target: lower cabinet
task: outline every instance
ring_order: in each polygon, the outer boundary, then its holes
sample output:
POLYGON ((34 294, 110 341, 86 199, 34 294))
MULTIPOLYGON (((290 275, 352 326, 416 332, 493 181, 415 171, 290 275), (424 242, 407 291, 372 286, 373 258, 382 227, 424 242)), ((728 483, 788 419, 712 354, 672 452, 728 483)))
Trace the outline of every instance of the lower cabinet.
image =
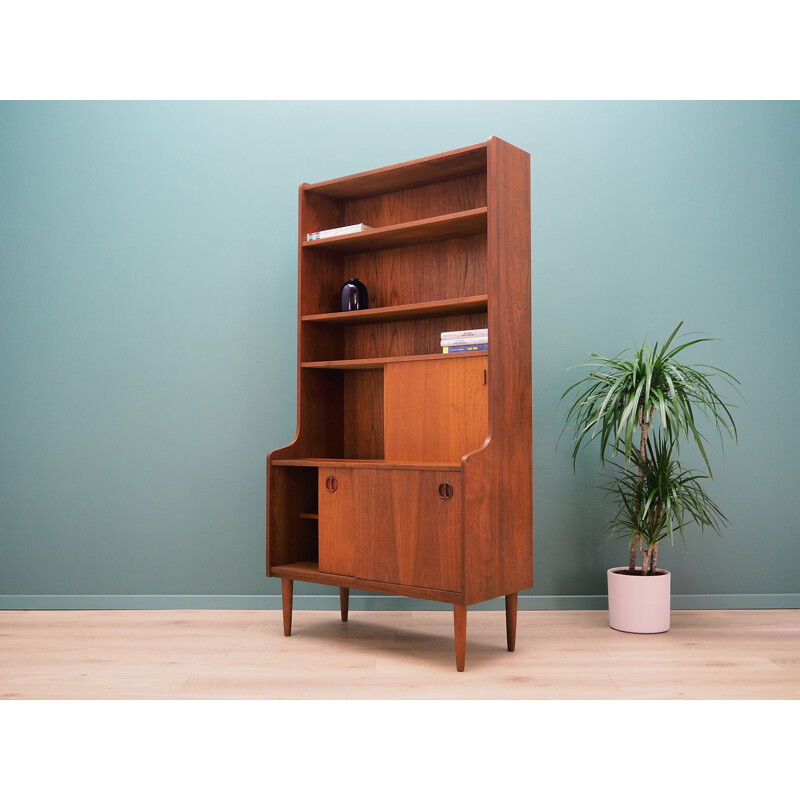
POLYGON ((319 572, 346 575, 365 580, 458 592, 462 590, 463 576, 461 473, 457 471, 369 468, 345 468, 328 470, 321 468, 319 474, 319 572))

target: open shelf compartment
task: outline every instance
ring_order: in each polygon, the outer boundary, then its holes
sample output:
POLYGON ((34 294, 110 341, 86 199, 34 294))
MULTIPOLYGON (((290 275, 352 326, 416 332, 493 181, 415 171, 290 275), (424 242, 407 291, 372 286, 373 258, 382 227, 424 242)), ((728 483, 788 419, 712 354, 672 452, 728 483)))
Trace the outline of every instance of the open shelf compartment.
POLYGON ((462 236, 485 233, 487 229, 487 207, 482 207, 425 219, 384 226, 360 232, 302 242, 303 248, 344 253, 358 253, 384 249, 390 249, 445 240, 462 236))

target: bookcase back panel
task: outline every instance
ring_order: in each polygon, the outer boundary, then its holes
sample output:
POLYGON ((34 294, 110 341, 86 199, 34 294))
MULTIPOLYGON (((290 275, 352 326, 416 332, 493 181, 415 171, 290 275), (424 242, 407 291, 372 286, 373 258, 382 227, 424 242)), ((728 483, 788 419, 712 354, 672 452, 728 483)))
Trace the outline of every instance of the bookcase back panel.
POLYGON ((344 448, 344 428, 341 422, 344 415, 344 374, 339 370, 315 370, 302 370, 299 397, 299 416, 300 420, 298 441, 292 445, 291 458, 341 458, 344 448))
POLYGON ((300 357, 302 361, 315 361, 338 360, 343 358, 344 348, 344 330, 335 326, 328 326, 324 327, 310 323, 304 323, 302 327, 300 357))
POLYGON ((422 355, 441 353, 440 339, 443 331, 465 330, 487 327, 487 313, 481 313, 446 317, 347 327, 344 332, 344 359, 379 358, 397 356, 422 355))
POLYGON ((367 197, 400 189, 423 185, 478 173, 487 173, 487 143, 482 143, 451 151, 339 178, 305 185, 307 191, 332 199, 344 200, 367 197))
POLYGON ((347 268, 342 255, 320 250, 307 250, 302 253, 300 265, 300 311, 301 315, 340 311, 340 291, 343 284, 351 275, 343 276, 347 268))
MULTIPOLYGON (((357 277, 367 288, 371 307, 381 307, 485 294, 487 290, 487 238, 484 233, 471 236, 419 245, 347 256, 343 259, 341 279, 333 302, 337 302, 339 288, 349 277, 357 277)), ((319 311, 337 310, 325 308, 319 311)))
POLYGON ((385 374, 385 451, 387 460, 400 461, 459 462, 463 456, 480 448, 488 434, 488 390, 487 381, 488 357, 436 361, 387 363, 385 374))
POLYGON ((486 206, 486 173, 480 173, 467 176, 349 201, 344 204, 343 214, 346 225, 364 223, 372 227, 380 227, 469 210, 486 206))
MULTIPOLYGON (((382 368, 369 370, 346 371, 343 376, 344 388, 344 407, 343 426, 344 436, 342 457, 346 459, 384 459, 384 377, 382 368)), ((336 420, 331 419, 331 424, 337 424, 336 420)))
POLYGON ((356 277, 364 283, 368 291, 370 308, 487 294, 487 267, 486 234, 475 235, 412 246, 345 256, 321 251, 304 252, 301 267, 301 315, 336 312, 340 310, 341 287, 349 278, 356 277))

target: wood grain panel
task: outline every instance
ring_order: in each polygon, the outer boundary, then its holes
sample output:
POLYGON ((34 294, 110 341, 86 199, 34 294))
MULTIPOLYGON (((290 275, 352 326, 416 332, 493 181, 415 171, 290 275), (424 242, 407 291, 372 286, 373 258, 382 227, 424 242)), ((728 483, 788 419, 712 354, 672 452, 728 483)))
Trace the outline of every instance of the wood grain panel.
POLYGON ((440 343, 442 331, 467 330, 487 328, 487 314, 477 313, 438 318, 348 327, 344 333, 343 355, 345 359, 441 354, 442 349, 440 343))
MULTIPOLYGON (((342 424, 344 433, 343 440, 343 459, 384 459, 384 374, 382 369, 370 369, 368 370, 348 370, 343 374, 344 388, 344 410, 342 424)), ((330 419, 330 424, 338 424, 337 420, 330 419)))
POLYGON ((319 472, 319 568, 320 572, 354 576, 356 529, 353 525, 353 517, 360 513, 359 486, 354 479, 355 470, 339 468, 330 470, 322 468, 319 472), (325 486, 329 476, 336 481, 336 489, 332 492, 325 486))
POLYGON ((488 432, 488 387, 487 382, 488 356, 474 358, 434 361, 388 363, 385 370, 384 407, 385 411, 385 455, 388 460, 440 461, 460 462, 460 458, 482 447, 488 432))
POLYGON ((410 585, 460 593, 462 585, 461 507, 461 474, 456 472, 404 471, 370 470, 355 470, 354 483, 358 501, 351 521, 356 531, 356 576, 365 580, 410 585), (443 500, 439 495, 439 485, 448 481, 453 487, 453 499, 443 500))
MULTIPOLYGON (((341 310, 340 302, 342 286, 350 276, 344 274, 346 270, 344 255, 325 251, 303 251, 301 271, 301 282, 304 288, 300 301, 301 317, 311 314, 336 312, 341 310)), ((278 288, 272 293, 277 299, 293 289, 290 283, 278 288)))
MULTIPOLYGON (((371 308, 472 296, 487 293, 487 234, 476 234, 466 237, 406 247, 343 256, 340 286, 350 277, 356 277, 367 287, 371 308)), ((319 308, 318 312, 333 311, 337 308, 319 308)))
POLYGON ((374 228, 389 226, 485 208, 486 204, 486 174, 482 173, 445 181, 374 195, 366 198, 344 203, 344 217, 348 225, 362 222, 374 228))
POLYGON ((486 447, 469 457, 464 465, 465 531, 465 593, 467 605, 529 588, 533 583, 532 413, 531 396, 531 323, 530 154, 494 137, 488 142, 488 270, 489 298, 488 321, 492 351, 489 368, 489 438, 486 447))
POLYGON ((303 370, 301 378, 299 414, 300 434, 291 452, 294 457, 319 457, 342 458, 344 450, 344 428, 342 424, 331 424, 343 420, 344 410, 344 377, 341 371, 303 370))

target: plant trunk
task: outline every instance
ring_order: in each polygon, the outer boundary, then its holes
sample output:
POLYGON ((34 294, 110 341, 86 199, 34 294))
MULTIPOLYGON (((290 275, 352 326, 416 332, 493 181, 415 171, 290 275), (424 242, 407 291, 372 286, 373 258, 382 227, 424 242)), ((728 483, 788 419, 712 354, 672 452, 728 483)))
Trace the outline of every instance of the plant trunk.
POLYGON ((635 570, 636 566, 637 551, 639 544, 639 534, 635 533, 630 549, 629 560, 629 569, 632 574, 635 570))
POLYGON ((653 547, 652 547, 646 551, 642 550, 643 555, 642 574, 644 576, 650 574, 649 569, 651 556, 653 551, 653 547))
MULTIPOLYGON (((638 420, 641 428, 640 447, 640 454, 642 461, 646 461, 648 431, 649 433, 650 423, 644 421, 643 408, 638 408, 638 420)), ((630 554, 629 568, 631 572, 635 571, 637 546, 641 550, 641 535, 636 531, 634 538, 630 554)), ((638 470, 639 478, 639 492, 636 503, 637 517, 638 518, 642 500, 642 487, 644 471, 641 465, 638 470)), ((646 572, 646 567, 644 563, 642 569, 644 575, 646 572)))
POLYGON ((650 566, 650 574, 654 575, 656 571, 656 567, 658 555, 658 550, 659 542, 655 542, 651 549, 652 550, 652 554, 650 566))

